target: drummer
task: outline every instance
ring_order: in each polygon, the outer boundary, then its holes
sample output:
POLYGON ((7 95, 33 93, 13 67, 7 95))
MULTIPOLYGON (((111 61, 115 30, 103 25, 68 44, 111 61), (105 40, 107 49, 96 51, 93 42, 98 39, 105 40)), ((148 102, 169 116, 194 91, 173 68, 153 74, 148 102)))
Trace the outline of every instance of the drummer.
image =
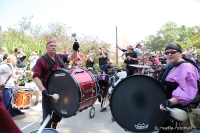
POLYGON ((62 118, 53 112, 48 103, 48 98, 47 98, 49 95, 48 90, 46 90, 46 84, 49 74, 54 70, 58 68, 60 68, 65 65, 64 64, 63 62, 68 62, 77 58, 77 52, 79 48, 79 46, 78 42, 74 42, 73 47, 73 52, 71 55, 65 54, 56 54, 57 48, 57 44, 55 40, 48 40, 46 44, 46 54, 38 59, 34 68, 34 72, 33 77, 34 81, 37 86, 42 92, 42 103, 43 115, 43 119, 42 124, 48 115, 52 116, 51 119, 46 126, 46 128, 52 128, 56 129, 58 122, 60 122, 62 118), (62 61, 62 62, 59 60, 60 58, 62 61))
POLYGON ((120 70, 117 65, 116 66, 112 60, 111 59, 108 63, 108 66, 106 66, 103 72, 111 77, 120 70))
MULTIPOLYGON (((194 99, 195 99, 198 94, 198 86, 197 81, 199 78, 199 74, 197 69, 191 62, 190 64, 188 59, 187 61, 189 62, 185 62, 176 67, 175 67, 167 74, 166 78, 162 78, 166 76, 160 75, 162 77, 160 81, 166 87, 166 91, 168 95, 168 100, 164 101, 163 102, 161 109, 163 111, 169 111, 165 108, 167 107, 172 108, 174 107, 182 109, 186 106, 187 106, 191 103, 195 103, 194 99)), ((182 58, 182 50, 180 45, 176 43, 170 43, 166 45, 165 50, 165 54, 167 57, 167 61, 172 65, 179 62, 184 61, 186 61, 186 59, 182 58)), ((159 133, 183 133, 183 130, 179 130, 174 128, 174 127, 180 127, 182 126, 182 122, 177 120, 169 115, 169 118, 164 124, 162 127, 172 127, 175 129, 173 130, 160 130, 159 133)), ((199 105, 197 103, 197 105, 195 108, 199 105)))

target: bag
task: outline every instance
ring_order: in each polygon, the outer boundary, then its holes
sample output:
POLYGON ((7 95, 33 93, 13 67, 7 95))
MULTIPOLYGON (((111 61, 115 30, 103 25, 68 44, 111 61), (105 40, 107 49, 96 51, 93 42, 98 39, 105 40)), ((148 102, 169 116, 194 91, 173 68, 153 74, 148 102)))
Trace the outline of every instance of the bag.
POLYGON ((191 111, 187 108, 188 113, 191 126, 196 129, 200 129, 200 108, 192 108, 191 111))

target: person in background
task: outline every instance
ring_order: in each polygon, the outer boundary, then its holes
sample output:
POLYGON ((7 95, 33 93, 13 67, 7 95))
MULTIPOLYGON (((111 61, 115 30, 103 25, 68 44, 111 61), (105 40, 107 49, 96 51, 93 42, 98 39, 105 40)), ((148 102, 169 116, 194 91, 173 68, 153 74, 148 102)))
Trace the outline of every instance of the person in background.
POLYGON ((89 52, 87 56, 86 57, 86 68, 90 70, 91 70, 92 73, 94 73, 94 58, 95 60, 94 54, 94 50, 89 50, 89 52))
POLYGON ((33 51, 31 54, 31 55, 28 60, 29 60, 30 64, 30 68, 31 76, 32 77, 34 69, 34 67, 39 57, 37 54, 37 51, 33 51))
POLYGON ((15 53, 17 58, 17 62, 16 66, 17 66, 19 71, 24 72, 25 72, 23 78, 24 76, 24 82, 26 85, 27 81, 26 76, 26 71, 25 73, 26 69, 26 64, 27 66, 26 57, 26 53, 24 51, 24 47, 23 46, 19 46, 19 48, 17 49, 15 49, 15 53))
POLYGON ((99 59, 99 66, 98 71, 103 71, 104 70, 107 65, 108 67, 108 61, 107 63, 108 58, 108 54, 104 51, 104 49, 100 47, 99 50, 98 61, 99 59))
POLYGON ((137 43, 137 44, 134 50, 137 54, 138 61, 139 60, 141 60, 143 55, 143 53, 141 49, 142 47, 141 43, 137 43))
POLYGON ((42 94, 42 104, 43 120, 41 124, 42 124, 48 115, 50 114, 51 118, 49 122, 47 123, 46 128, 52 128, 56 129, 58 122, 60 122, 62 118, 63 117, 58 116, 49 106, 47 97, 49 97, 49 93, 46 87, 47 80, 49 76, 52 71, 62 67, 62 62, 68 62, 77 58, 77 54, 79 47, 79 46, 78 42, 74 42, 73 47, 73 51, 71 55, 65 54, 57 54, 57 44, 55 40, 48 40, 46 44, 46 54, 43 56, 38 59, 35 65, 34 70, 33 79, 38 88, 41 90, 42 94), (50 65, 47 60, 50 60, 51 60, 51 65, 50 65), (61 63, 58 59, 60 57, 62 61, 63 60, 61 63), (48 59, 46 60, 44 57, 44 56, 48 59))
POLYGON ((5 61, 4 61, 2 65, 0 65, 0 86, 3 86, 4 88, 2 92, 3 96, 3 102, 5 107, 8 111, 12 117, 19 115, 23 115, 25 113, 23 112, 22 112, 18 109, 17 108, 13 108, 11 104, 12 95, 13 91, 17 85, 16 84, 17 79, 21 76, 23 76, 23 73, 19 75, 16 75, 15 72, 15 67, 17 59, 16 58, 14 55, 9 55, 5 61))
POLYGON ((130 45, 128 46, 127 47, 127 52, 124 52, 121 56, 123 60, 124 58, 124 63, 128 64, 127 65, 127 76, 129 76, 135 73, 135 67, 132 67, 131 64, 136 64, 137 60, 137 54, 134 50, 133 52, 134 48, 130 45))
POLYGON ((9 54, 9 53, 6 47, 2 47, 2 48, 3 61, 6 60, 9 54))
POLYGON ((77 55, 77 59, 74 60, 73 64, 73 68, 79 68, 83 67, 84 58, 84 54, 80 52, 78 52, 77 55))

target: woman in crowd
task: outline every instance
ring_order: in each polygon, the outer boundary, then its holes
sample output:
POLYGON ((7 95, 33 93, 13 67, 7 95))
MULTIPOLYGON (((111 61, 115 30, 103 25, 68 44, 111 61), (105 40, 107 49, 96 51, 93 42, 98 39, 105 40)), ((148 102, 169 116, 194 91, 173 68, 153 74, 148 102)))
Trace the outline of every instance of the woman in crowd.
POLYGON ((16 116, 17 115, 21 115, 25 113, 23 112, 22 112, 18 109, 12 108, 11 101, 13 89, 16 87, 19 76, 22 76, 23 74, 23 73, 16 75, 15 71, 15 67, 17 59, 15 55, 9 55, 5 61, 4 61, 2 65, 0 65, 0 86, 2 86, 4 88, 2 92, 3 96, 3 101, 4 105, 12 117, 16 116))

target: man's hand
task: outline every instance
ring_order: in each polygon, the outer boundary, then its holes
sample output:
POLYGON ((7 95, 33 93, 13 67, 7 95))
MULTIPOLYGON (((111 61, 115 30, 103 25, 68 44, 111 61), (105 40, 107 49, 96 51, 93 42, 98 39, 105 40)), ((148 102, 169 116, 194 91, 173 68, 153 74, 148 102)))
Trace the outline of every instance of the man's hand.
POLYGON ((49 95, 49 94, 47 90, 45 90, 41 92, 43 93, 41 94, 45 97, 48 97, 49 95))
POLYGON ((79 47, 79 43, 78 42, 74 42, 73 46, 73 50, 78 51, 79 47))

